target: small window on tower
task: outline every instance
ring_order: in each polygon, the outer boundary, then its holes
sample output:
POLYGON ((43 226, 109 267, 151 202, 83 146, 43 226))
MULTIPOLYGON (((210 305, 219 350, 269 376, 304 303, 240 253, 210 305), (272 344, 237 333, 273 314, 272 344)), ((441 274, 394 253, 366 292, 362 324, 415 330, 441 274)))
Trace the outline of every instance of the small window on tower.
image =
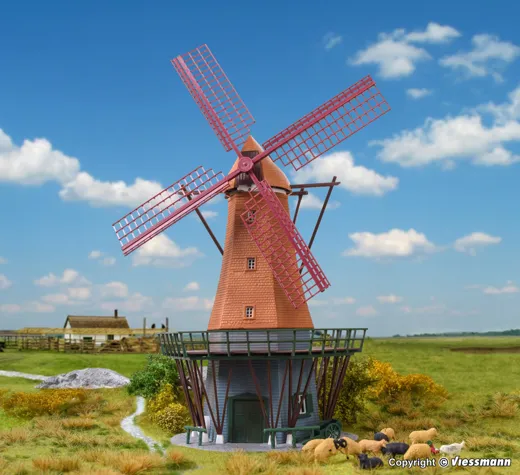
POLYGON ((246 306, 245 311, 245 317, 248 318, 253 318, 254 316, 254 307, 250 306, 246 306))
POLYGON ((256 270, 256 258, 252 257, 248 257, 250 258, 247 258, 247 270, 256 270))

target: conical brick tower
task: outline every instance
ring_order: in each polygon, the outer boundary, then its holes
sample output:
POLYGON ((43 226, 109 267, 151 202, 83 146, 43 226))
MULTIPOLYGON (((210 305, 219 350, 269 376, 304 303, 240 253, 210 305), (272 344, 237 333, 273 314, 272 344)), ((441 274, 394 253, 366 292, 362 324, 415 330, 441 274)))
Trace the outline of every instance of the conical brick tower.
MULTIPOLYGON (((209 323, 208 330, 247 329, 313 328, 313 323, 306 303, 295 309, 291 304, 247 230, 240 216, 245 210, 244 203, 250 199, 250 190, 254 191, 254 185, 247 174, 242 174, 232 181, 226 195, 228 202, 228 215, 223 259, 220 278, 209 323)), ((254 168, 258 179, 265 179, 272 187, 285 210, 289 213, 288 197, 291 192, 291 187, 286 176, 270 158, 266 157, 254 168)), ((264 150, 250 135, 242 148, 242 154, 252 158, 264 150)), ((230 172, 234 171, 239 166, 237 160, 230 172)), ((297 265, 295 257, 293 266, 297 265)))

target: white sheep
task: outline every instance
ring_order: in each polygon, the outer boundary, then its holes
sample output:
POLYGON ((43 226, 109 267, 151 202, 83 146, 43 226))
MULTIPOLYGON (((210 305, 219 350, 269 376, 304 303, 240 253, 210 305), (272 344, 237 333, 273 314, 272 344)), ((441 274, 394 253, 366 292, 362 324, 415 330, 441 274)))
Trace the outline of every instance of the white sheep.
POLYGON ((437 434, 438 433, 436 429, 435 428, 431 428, 427 430, 414 431, 409 434, 409 440, 410 438, 412 444, 422 443, 426 443, 428 440, 432 440, 437 434))
POLYGON ((363 453, 370 452, 376 454, 381 452, 381 448, 386 446, 387 442, 385 439, 378 441, 364 439, 358 442, 359 447, 363 453))
POLYGON ((410 446, 406 453, 403 455, 404 460, 409 460, 429 458, 431 457, 431 450, 429 445, 425 443, 418 443, 410 446))
POLYGON ((454 454, 459 454, 464 447, 465 449, 465 441, 460 442, 462 443, 453 443, 449 445, 443 445, 439 448, 439 452, 445 454, 453 455, 454 454))
POLYGON ((395 439, 395 431, 391 428, 385 428, 378 431, 388 436, 391 440, 394 439, 395 439))

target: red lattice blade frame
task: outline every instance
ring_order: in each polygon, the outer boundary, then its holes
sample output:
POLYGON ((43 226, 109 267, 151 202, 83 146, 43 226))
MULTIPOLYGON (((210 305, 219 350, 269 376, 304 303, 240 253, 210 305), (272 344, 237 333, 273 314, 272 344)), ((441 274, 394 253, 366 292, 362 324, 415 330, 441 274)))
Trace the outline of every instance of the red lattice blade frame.
POLYGON ((250 193, 251 198, 245 203, 245 211, 241 214, 241 218, 247 230, 268 263, 276 279, 284 291, 294 308, 298 308, 307 301, 331 285, 271 187, 265 180, 260 181, 250 173, 257 186, 259 193, 250 193))
POLYGON ((206 44, 188 53, 179 56, 172 60, 173 65, 227 152, 233 149, 239 156, 241 147, 250 133, 250 127, 256 122, 206 44))
POLYGON ((166 229, 228 188, 228 182, 221 172, 215 172, 211 169, 206 171, 203 167, 198 167, 183 178, 168 187, 113 224, 113 228, 121 244, 124 255, 129 254, 166 229))
POLYGON ((265 154, 270 156, 273 161, 280 161, 286 166, 291 164, 296 171, 303 167, 389 111, 390 107, 377 88, 371 76, 367 76, 308 114, 264 143, 265 154))

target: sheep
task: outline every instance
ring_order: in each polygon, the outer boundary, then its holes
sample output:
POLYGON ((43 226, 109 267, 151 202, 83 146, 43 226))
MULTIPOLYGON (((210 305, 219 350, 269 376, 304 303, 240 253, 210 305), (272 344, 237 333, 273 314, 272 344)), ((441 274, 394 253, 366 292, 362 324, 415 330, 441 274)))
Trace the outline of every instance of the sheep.
POLYGON ((380 467, 384 465, 383 461, 379 458, 377 457, 373 457, 369 458, 366 454, 359 454, 358 456, 360 463, 360 468, 370 470, 374 468, 380 467))
POLYGON ((386 440, 376 441, 363 439, 358 443, 362 452, 364 453, 369 452, 377 453, 381 452, 381 448, 385 446, 387 444, 386 440))
POLYGON ((346 453, 347 445, 347 441, 343 439, 335 439, 329 438, 324 440, 315 448, 314 452, 315 460, 318 461, 325 461, 329 457, 333 455, 337 454, 338 451, 342 453, 346 453))
POLYGON ((383 455, 384 455, 388 454, 392 456, 399 455, 403 455, 406 453, 410 446, 408 444, 404 443, 395 442, 393 443, 389 443, 384 447, 381 448, 381 451, 383 455))
POLYGON ((410 446, 404 455, 404 460, 411 460, 416 459, 431 458, 431 453, 430 446, 425 443, 418 443, 410 446))
POLYGON ((439 448, 440 453, 452 455, 455 454, 459 454, 462 449, 465 448, 465 441, 460 442, 462 443, 453 443, 449 445, 443 445, 439 448))
POLYGON ((359 443, 348 437, 343 437, 343 438, 347 443, 347 450, 346 448, 347 460, 349 457, 347 456, 352 455, 358 455, 362 453, 361 446, 360 448, 359 443))
POLYGON ((391 428, 384 428, 379 431, 387 436, 391 439, 395 439, 395 431, 391 428))
POLYGON ((388 442, 390 441, 389 436, 381 432, 376 432, 374 435, 374 440, 376 441, 385 440, 388 442))
POLYGON ((326 439, 311 439, 302 447, 302 451, 309 451, 314 452, 315 448, 325 440, 326 439))
POLYGON ((409 434, 409 439, 411 440, 412 444, 421 443, 425 443, 429 440, 433 439, 437 434, 438 433, 436 429, 435 428, 431 428, 427 430, 414 431, 409 434))

